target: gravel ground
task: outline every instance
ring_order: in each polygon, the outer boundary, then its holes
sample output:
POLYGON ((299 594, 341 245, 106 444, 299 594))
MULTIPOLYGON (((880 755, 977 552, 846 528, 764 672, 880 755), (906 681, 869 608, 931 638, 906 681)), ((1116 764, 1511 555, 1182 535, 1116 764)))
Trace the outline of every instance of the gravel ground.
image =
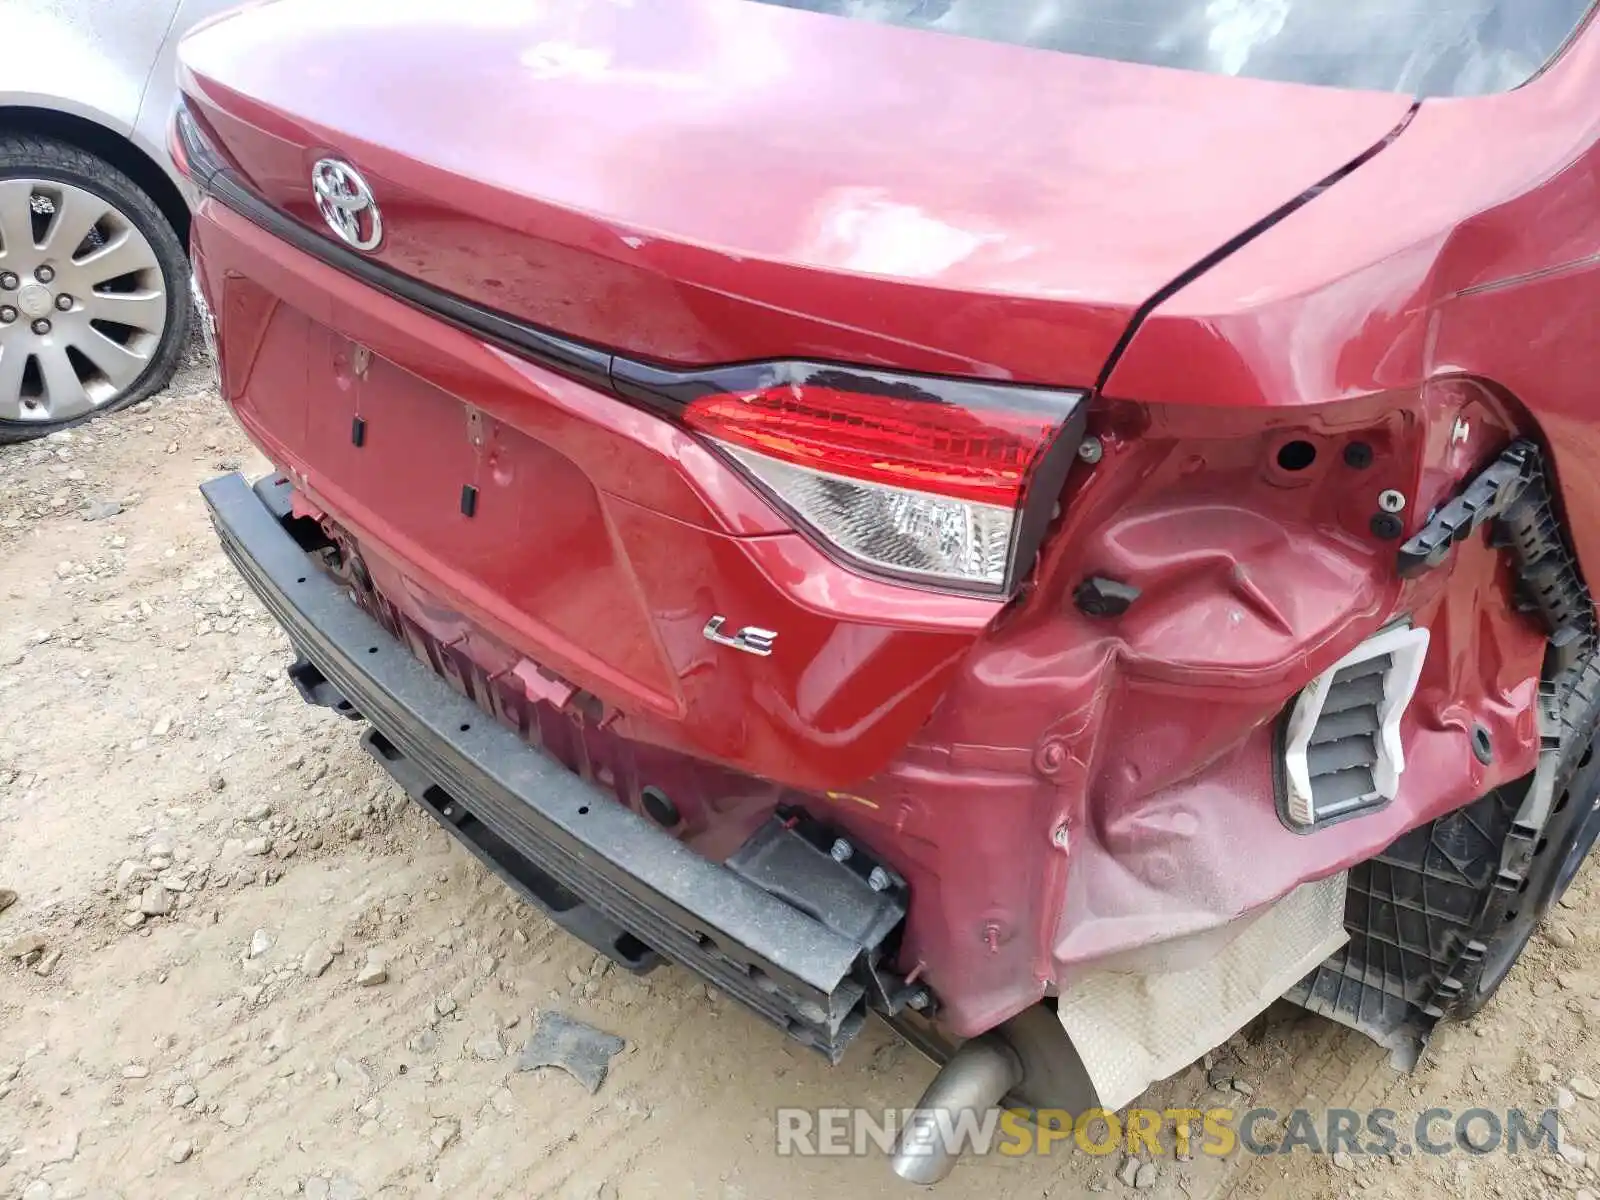
MULTIPOLYGON (((353 725, 301 703, 283 676, 288 646, 221 556, 194 488, 220 469, 264 470, 194 365, 158 400, 49 441, 0 451, 0 885, 19 897, 0 913, 0 1197, 551 1196, 560 1198, 903 1196, 879 1157, 795 1160, 775 1152, 775 1109, 910 1104, 932 1075, 931 1067, 876 1025, 834 1070, 673 967, 640 979, 615 971, 518 901, 406 801, 358 749, 353 725), (543 1011, 575 1015, 627 1041, 595 1095, 558 1070, 518 1070, 517 1052, 543 1011)), ((1594 1196, 1596 1174, 1582 1148, 1600 1143, 1593 880, 1588 872, 1489 1009, 1474 1025, 1442 1029, 1418 1073, 1401 1077, 1365 1039, 1304 1015, 1274 1014, 1151 1094, 1157 1106, 1388 1107, 1408 1121, 1427 1107, 1562 1108, 1565 1154, 1324 1157, 1305 1154, 1143 1162, 1081 1154, 968 1160, 938 1192, 947 1200, 1141 1192, 1153 1197, 1594 1196)))

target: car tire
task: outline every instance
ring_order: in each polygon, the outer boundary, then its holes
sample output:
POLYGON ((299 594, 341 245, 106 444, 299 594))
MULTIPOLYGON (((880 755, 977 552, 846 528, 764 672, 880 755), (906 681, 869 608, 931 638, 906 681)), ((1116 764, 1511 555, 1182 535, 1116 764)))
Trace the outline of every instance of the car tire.
POLYGON ((1551 815, 1535 846, 1534 857, 1513 898, 1499 907, 1493 927, 1484 938, 1481 968, 1465 989, 1458 1015, 1471 1016, 1485 1008, 1556 904, 1562 899, 1600 834, 1600 733, 1591 732, 1568 782, 1553 799, 1551 815))
MULTIPOLYGON (((0 445, 32 440, 139 402, 168 385, 185 351, 190 323, 190 269, 186 251, 171 223, 150 196, 124 173, 89 152, 57 139, 25 134, 0 134, 0 194, 8 192, 13 205, 24 181, 38 181, 29 199, 32 214, 49 207, 51 194, 103 202, 106 212, 77 245, 56 253, 52 260, 67 264, 54 292, 28 274, 17 272, 19 287, 0 291, 0 319, 10 313, 11 321, 0 324, 0 361, 10 348, 24 363, 24 382, 12 394, 0 394, 0 445), (64 416, 52 417, 50 395, 41 381, 41 361, 51 351, 36 330, 49 328, 53 317, 59 353, 51 365, 72 364, 84 394, 61 406, 64 416), (120 249, 136 233, 139 267, 99 288, 78 265, 92 262, 96 251, 120 249), (88 338, 98 331, 123 349, 108 374, 68 341, 69 326, 88 338), (96 305, 108 301, 141 301, 139 321, 158 330, 95 318, 96 305), (34 317, 47 303, 65 305, 75 297, 61 289, 68 277, 81 278, 88 298, 76 297, 80 312, 54 311, 34 317), (159 294, 149 285, 159 277, 159 294), (21 419, 36 409, 38 418, 21 419)), ((0 244, 0 284, 4 284, 7 258, 17 263, 20 255, 0 244)), ((45 223, 45 246, 49 246, 53 216, 48 212, 33 219, 45 223)), ((9 392, 15 369, 0 372, 0 381, 9 392)), ((37 239, 22 258, 37 258, 41 253, 37 239)), ((6 237, 6 212, 0 210, 0 240, 6 237)), ((17 226, 17 209, 12 207, 10 225, 17 226)), ((125 305, 115 309, 118 316, 131 310, 125 305)))

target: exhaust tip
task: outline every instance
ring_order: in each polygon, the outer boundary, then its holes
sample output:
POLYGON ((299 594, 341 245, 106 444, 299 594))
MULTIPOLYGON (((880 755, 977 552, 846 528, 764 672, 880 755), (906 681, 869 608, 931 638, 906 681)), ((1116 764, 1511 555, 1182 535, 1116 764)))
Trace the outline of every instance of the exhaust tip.
POLYGON ((959 1114, 969 1111, 979 1116, 999 1103, 1022 1081, 1021 1061, 1011 1047, 992 1033, 965 1042, 935 1076, 897 1137, 890 1164, 895 1175, 912 1184, 925 1186, 939 1183, 951 1174, 964 1147, 958 1133, 966 1124, 959 1114))

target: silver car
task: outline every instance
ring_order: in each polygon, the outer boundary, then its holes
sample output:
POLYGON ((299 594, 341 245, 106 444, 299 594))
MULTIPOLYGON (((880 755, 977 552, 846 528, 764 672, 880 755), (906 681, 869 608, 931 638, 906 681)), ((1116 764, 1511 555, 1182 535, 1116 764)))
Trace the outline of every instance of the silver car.
POLYGON ((237 0, 0 0, 0 44, 8 50, 0 76, 0 444, 37 437, 142 399, 167 384, 184 350, 189 315, 188 210, 167 151, 167 131, 175 98, 174 52, 179 38, 199 20, 237 4, 237 0))

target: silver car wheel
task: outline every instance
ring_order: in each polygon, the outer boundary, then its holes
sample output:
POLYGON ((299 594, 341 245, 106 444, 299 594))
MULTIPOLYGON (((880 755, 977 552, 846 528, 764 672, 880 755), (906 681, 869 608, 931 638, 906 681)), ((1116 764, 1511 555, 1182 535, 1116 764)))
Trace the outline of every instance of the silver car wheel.
POLYGON ((0 179, 0 420, 43 423, 70 420, 115 401, 139 381, 157 354, 167 322, 168 292, 155 249, 129 218, 107 199, 74 185, 49 179, 0 179))

